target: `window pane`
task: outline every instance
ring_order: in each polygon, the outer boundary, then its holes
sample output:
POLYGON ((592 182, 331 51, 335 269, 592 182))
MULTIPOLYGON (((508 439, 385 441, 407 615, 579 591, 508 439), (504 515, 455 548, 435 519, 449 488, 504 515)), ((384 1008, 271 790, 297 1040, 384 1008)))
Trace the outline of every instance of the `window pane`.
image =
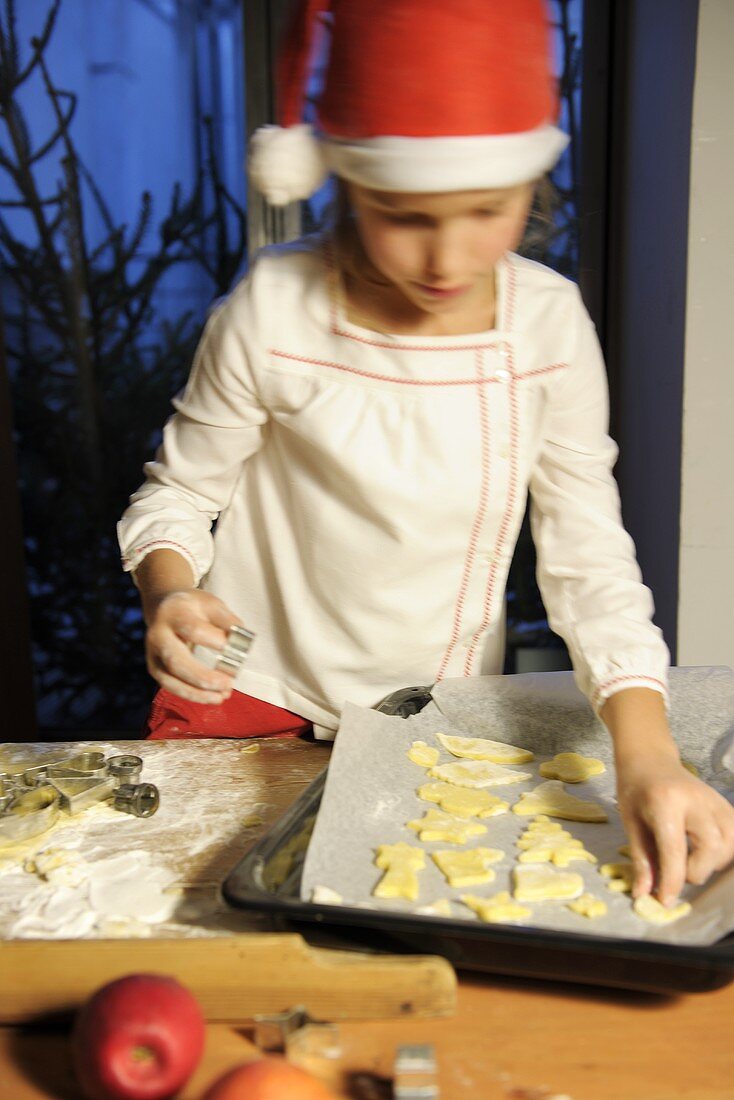
POLYGON ((154 687, 144 668, 142 623, 136 590, 120 568, 114 525, 156 444, 174 392, 182 385, 209 303, 227 291, 246 257, 241 4, 236 0, 87 0, 62 4, 48 24, 49 0, 28 0, 18 7, 15 27, 3 25, 4 36, 16 38, 18 60, 9 125, 1 143, 9 161, 0 175, 2 280, 6 348, 13 395, 40 726, 46 731, 99 730, 126 731, 138 729, 154 687), (43 41, 35 63, 29 40, 35 35, 43 41))

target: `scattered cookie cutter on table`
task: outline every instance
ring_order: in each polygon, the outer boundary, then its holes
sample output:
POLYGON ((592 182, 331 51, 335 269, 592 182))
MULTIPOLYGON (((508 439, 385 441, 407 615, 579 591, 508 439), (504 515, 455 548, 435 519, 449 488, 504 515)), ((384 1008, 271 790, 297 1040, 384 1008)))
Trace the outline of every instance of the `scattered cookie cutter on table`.
POLYGON ((143 765, 142 758, 129 754, 107 756, 99 750, 88 750, 13 773, 0 773, 0 845, 12 843, 39 835, 53 825, 61 812, 74 816, 96 802, 111 801, 114 809, 140 817, 149 817, 157 810, 160 799, 158 789, 152 784, 139 782, 143 765))

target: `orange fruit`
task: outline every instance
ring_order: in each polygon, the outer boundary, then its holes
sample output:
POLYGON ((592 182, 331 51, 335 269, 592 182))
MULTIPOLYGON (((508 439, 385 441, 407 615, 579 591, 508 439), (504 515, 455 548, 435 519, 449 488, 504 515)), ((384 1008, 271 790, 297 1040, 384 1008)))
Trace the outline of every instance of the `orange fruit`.
POLYGON ((226 1073, 211 1085, 201 1100, 335 1100, 335 1094, 321 1082, 303 1070, 281 1059, 265 1058, 238 1066, 226 1073))

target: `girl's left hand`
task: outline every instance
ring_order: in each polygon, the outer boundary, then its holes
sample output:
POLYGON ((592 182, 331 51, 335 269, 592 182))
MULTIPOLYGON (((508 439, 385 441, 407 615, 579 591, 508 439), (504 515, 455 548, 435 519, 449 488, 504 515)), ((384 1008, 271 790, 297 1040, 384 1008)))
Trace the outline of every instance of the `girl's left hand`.
POLYGON ((714 872, 724 869, 734 858, 734 807, 712 788, 688 772, 677 759, 645 756, 617 761, 617 793, 618 805, 628 837, 634 871, 633 897, 654 892, 661 904, 669 905, 678 897, 685 882, 700 885, 714 872))

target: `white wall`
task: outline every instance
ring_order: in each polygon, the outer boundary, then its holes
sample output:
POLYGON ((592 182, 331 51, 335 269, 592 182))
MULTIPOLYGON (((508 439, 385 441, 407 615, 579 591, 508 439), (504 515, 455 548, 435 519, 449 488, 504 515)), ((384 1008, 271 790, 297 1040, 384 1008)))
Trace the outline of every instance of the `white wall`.
POLYGON ((690 209, 683 418, 677 663, 681 665, 722 664, 734 666, 734 343, 730 335, 734 318, 734 32, 734 3, 730 0, 700 0, 692 131, 690 209))

